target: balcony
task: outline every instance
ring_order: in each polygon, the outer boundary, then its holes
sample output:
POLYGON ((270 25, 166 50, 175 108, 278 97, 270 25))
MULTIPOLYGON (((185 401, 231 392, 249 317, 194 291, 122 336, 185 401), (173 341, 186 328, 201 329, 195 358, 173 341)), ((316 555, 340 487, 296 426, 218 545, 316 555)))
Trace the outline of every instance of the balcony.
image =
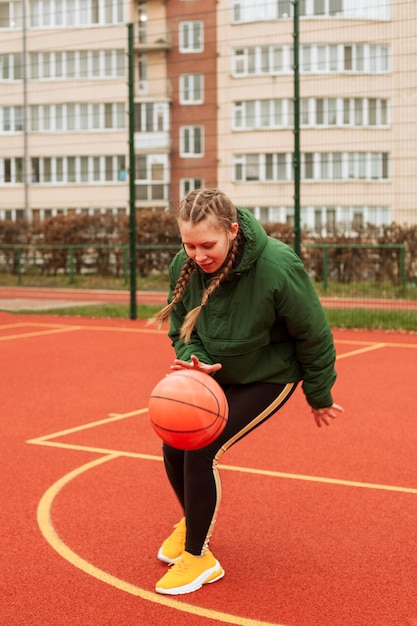
POLYGON ((134 139, 136 153, 147 153, 150 151, 163 151, 169 152, 172 147, 172 143, 170 133, 167 131, 162 131, 158 132, 135 132, 134 139))
POLYGON ((138 22, 135 27, 135 37, 134 48, 136 52, 145 52, 167 50, 171 49, 172 45, 171 40, 171 34, 167 27, 166 22, 163 21, 159 22, 152 21, 152 28, 149 22, 138 22))
POLYGON ((135 51, 140 52, 145 52, 163 50, 169 50, 171 47, 171 43, 166 40, 162 38, 158 38, 158 39, 154 41, 144 42, 136 42, 134 46, 135 51))

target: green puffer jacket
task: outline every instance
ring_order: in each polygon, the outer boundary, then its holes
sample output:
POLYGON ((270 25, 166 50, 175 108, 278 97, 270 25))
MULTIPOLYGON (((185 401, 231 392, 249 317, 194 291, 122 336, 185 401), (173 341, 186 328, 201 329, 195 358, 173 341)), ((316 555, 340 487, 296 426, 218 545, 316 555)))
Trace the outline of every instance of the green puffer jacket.
MULTIPOLYGON (((201 312, 189 344, 179 338, 181 325, 187 312, 200 304, 202 293, 211 277, 199 269, 193 274, 180 303, 176 305, 171 317, 169 334, 178 359, 189 361, 192 354, 205 363, 222 363, 222 368, 212 376, 221 384, 245 384, 258 381, 283 383, 303 381, 303 389, 309 404, 314 408, 323 408, 333 405, 331 390, 336 378, 334 369, 335 353, 331 330, 310 279, 298 257, 289 246, 266 235, 264 229, 248 210, 238 206, 238 223, 246 238, 243 255, 239 263, 212 295, 201 312)), ((170 265, 170 297, 186 258, 185 251, 180 251, 170 265)))

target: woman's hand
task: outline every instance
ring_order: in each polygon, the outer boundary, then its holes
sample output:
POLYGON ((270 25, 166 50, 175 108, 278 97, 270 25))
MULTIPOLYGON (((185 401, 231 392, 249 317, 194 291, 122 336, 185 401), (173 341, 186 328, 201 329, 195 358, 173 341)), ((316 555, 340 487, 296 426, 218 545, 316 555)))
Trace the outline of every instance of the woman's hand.
POLYGON ((338 412, 344 412, 344 409, 340 405, 334 404, 330 407, 318 409, 311 409, 314 416, 315 421, 318 427, 320 427, 324 424, 329 426, 331 422, 337 416, 338 412))
POLYGON ((191 355, 191 363, 177 359, 175 359, 174 363, 171 367, 172 370, 188 369, 192 369, 200 371, 209 374, 213 372, 218 371, 223 366, 219 363, 213 364, 207 364, 200 361, 195 355, 191 355))

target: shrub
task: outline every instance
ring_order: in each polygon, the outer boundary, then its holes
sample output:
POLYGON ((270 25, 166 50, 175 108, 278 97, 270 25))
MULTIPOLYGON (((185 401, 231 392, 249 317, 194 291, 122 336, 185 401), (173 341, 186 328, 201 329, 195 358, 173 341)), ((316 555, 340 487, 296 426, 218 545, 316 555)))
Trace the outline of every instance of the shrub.
MULTIPOLYGON (((128 216, 72 214, 53 217, 34 225, 23 222, 0 221, 0 270, 16 274, 18 262, 18 251, 12 245, 22 245, 23 269, 31 269, 49 275, 69 272, 69 259, 71 255, 73 265, 71 270, 77 273, 95 272, 104 275, 121 275, 130 241, 129 232, 130 224, 128 216)), ((417 277, 417 226, 402 226, 395 223, 379 228, 370 225, 351 236, 336 232, 326 238, 305 230, 302 234, 302 255, 305 266, 315 280, 323 280, 323 249, 308 244, 328 244, 328 276, 342 283, 348 283, 359 280, 384 281, 399 284, 401 278, 399 249, 371 248, 380 244, 403 244, 406 251, 406 277, 408 282, 415 282, 417 277), (352 247, 361 244, 366 247, 352 247), (335 243, 339 247, 330 247, 335 243)), ((159 210, 147 209, 136 212, 137 271, 143 277, 153 273, 166 273, 169 263, 181 245, 180 235, 175 214, 159 210)), ((293 228, 287 224, 277 223, 263 224, 266 233, 292 246, 294 238, 293 228)))

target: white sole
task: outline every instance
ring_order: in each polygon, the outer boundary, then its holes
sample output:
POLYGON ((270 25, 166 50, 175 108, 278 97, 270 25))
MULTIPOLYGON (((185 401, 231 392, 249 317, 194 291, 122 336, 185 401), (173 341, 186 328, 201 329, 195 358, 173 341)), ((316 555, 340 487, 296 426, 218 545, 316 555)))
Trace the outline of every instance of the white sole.
POLYGON ((180 595, 190 593, 195 591, 201 588, 205 584, 211 583, 215 582, 223 577, 225 572, 221 567, 218 561, 216 561, 216 564, 211 568, 202 573, 202 574, 193 581, 186 585, 179 587, 167 589, 160 587, 156 587, 155 590, 158 593, 168 595, 180 595), (218 576, 210 580, 206 580, 215 573, 218 572, 218 576))
POLYGON ((172 559, 164 555, 161 547, 158 552, 157 557, 160 561, 166 564, 171 565, 175 563, 180 559, 182 555, 180 555, 176 558, 172 559))

